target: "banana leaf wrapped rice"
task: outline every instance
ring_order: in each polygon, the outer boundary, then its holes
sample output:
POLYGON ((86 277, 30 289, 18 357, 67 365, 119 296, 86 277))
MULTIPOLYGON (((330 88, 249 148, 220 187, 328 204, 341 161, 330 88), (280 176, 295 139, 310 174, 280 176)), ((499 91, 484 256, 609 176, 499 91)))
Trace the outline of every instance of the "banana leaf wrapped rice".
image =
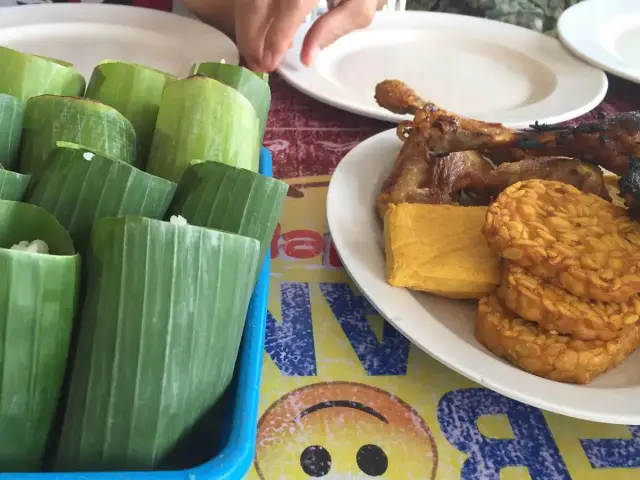
POLYGON ((37 55, 32 55, 14 50, 0 45, 0 64, 5 72, 0 77, 0 93, 11 95, 24 102, 33 97, 44 95, 81 96, 85 93, 86 82, 83 76, 72 67, 69 63, 37 55))
POLYGON ((202 76, 194 76, 171 82, 164 89, 147 164, 147 172, 177 182, 193 160, 215 161, 258 172, 259 151, 261 135, 259 121, 253 105, 238 91, 213 79, 202 76))
POLYGON ((24 116, 24 103, 16 97, 6 94, 0 93, 0 200, 6 200, 21 201, 29 184, 30 176, 9 170, 17 167, 17 163, 24 116))
POLYGON ((22 143, 20 158, 20 170, 24 173, 29 173, 36 177, 42 172, 49 156, 61 141, 77 144, 105 157, 137 166, 138 162, 136 154, 136 137, 134 128, 129 121, 118 111, 97 101, 83 98, 48 95, 42 95, 31 99, 26 102, 22 143))
POLYGON ((0 201, 0 276, 3 280, 0 284, 0 359, 3 369, 0 390, 0 430, 5 441, 0 442, 0 470, 5 471, 37 471, 41 467, 47 439, 56 411, 67 361, 79 280, 80 258, 76 253, 69 235, 53 216, 37 206, 9 201, 0 201))
POLYGON ((257 273, 276 226, 288 185, 256 173, 271 95, 266 78, 234 65, 207 63, 195 65, 192 76, 182 79, 139 65, 104 60, 95 69, 85 94, 85 80, 68 62, 0 47, 0 62, 11 73, 0 77, 0 277, 9 281, 0 282, 0 361, 4 367, 0 385, 0 428, 8 441, 0 443, 0 471, 37 471, 42 469, 47 440, 52 441, 55 470, 143 470, 159 468, 164 458, 221 397, 231 382, 257 273))
POLYGON ((161 99, 166 83, 176 79, 167 73, 139 65, 124 62, 104 61, 94 69, 86 92, 85 97, 99 101, 114 108, 130 121, 136 133, 137 145, 138 165, 146 165, 149 150, 156 122, 161 99))
POLYGON ((69 232, 78 250, 83 253, 88 243, 92 227, 99 218, 131 215, 159 219, 163 218, 176 189, 176 184, 162 178, 151 175, 128 164, 101 156, 84 147, 60 141, 50 155, 38 181, 27 195, 26 201, 40 206, 54 215, 69 232))
POLYGON ((167 222, 136 217, 98 219, 93 230, 88 271, 88 287, 80 320, 79 343, 55 469, 91 470, 152 469, 209 408, 217 402, 231 381, 258 264, 259 243, 255 239, 185 224, 177 218, 167 222))
POLYGON ((182 176, 170 209, 170 215, 181 215, 191 224, 227 231, 254 238, 260 242, 259 262, 263 261, 271 242, 288 190, 288 185, 284 182, 244 169, 238 168, 215 162, 193 162, 182 176))

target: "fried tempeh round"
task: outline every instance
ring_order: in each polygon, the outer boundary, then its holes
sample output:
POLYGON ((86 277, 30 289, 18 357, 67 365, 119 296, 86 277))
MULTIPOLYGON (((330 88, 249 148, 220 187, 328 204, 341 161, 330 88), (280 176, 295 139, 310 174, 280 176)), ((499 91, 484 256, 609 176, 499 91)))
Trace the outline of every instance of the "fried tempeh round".
POLYGON ((616 206, 594 195, 582 193, 574 187, 560 182, 539 180, 527 180, 508 187, 489 208, 484 229, 489 245, 503 257, 577 296, 608 302, 623 302, 640 291, 640 223, 628 217, 625 209, 616 206))
POLYGON ((640 319, 640 297, 636 294, 623 303, 604 302, 582 299, 575 296, 563 289, 534 276, 523 268, 507 261, 503 268, 502 282, 498 294, 505 306, 525 319, 536 323, 546 330, 567 334, 582 340, 611 340, 620 336, 640 319))
POLYGON ((597 376, 618 365, 634 351, 640 343, 640 325, 636 324, 625 332, 621 337, 606 342, 598 340, 586 341, 575 339, 567 335, 562 335, 544 330, 538 324, 524 320, 508 310, 498 297, 493 294, 480 300, 477 311, 475 334, 478 341, 493 353, 525 371, 551 380, 568 383, 588 384, 597 376))

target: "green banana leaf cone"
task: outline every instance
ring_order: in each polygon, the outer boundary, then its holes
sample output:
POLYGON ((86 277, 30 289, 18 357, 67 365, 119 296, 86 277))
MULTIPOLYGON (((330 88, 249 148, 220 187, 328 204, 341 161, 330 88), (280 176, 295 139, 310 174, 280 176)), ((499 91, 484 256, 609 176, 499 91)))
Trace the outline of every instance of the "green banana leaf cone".
POLYGON ((69 232, 78 250, 83 253, 88 245, 92 227, 96 220, 104 217, 137 216, 159 219, 163 218, 169 206, 177 185, 172 182, 137 169, 129 164, 105 158, 81 146, 59 142, 53 151, 39 179, 27 194, 26 202, 38 205, 53 214, 69 232))
POLYGON ((268 114, 270 108, 271 98, 271 93, 268 80, 255 73, 241 66, 223 63, 209 62, 192 65, 190 73, 202 75, 212 78, 228 86, 233 88, 246 97, 254 107, 260 123, 260 142, 262 143, 266 127, 268 114))
POLYGON ((20 201, 22 200, 30 182, 30 175, 26 175, 4 169, 0 165, 0 200, 20 201))
POLYGON ((231 381, 258 263, 259 244, 255 239, 190 225, 181 225, 143 218, 121 217, 99 219, 93 228, 88 273, 88 288, 80 320, 79 344, 73 369, 64 423, 57 453, 55 470, 152 470, 202 415, 218 401, 231 381))
POLYGON ((47 94, 51 95, 80 96, 85 92, 86 82, 83 76, 73 68, 69 63, 41 56, 24 53, 6 47, 0 46, 0 64, 4 72, 0 77, 0 93, 11 95, 24 102, 33 97, 47 94))
POLYGON ((18 158, 19 149, 24 117, 24 103, 15 97, 5 94, 0 94, 0 166, 9 169, 13 169, 16 165, 18 158))
POLYGON ((165 88, 161 102, 146 169, 150 173, 177 182, 193 159, 200 159, 218 162, 251 170, 257 172, 261 137, 259 121, 254 107, 245 96, 234 89, 216 80, 198 75, 171 82, 165 88))
POLYGON ((70 236, 53 216, 37 206, 9 201, 0 201, 0 276, 0 335, 0 360, 3 372, 0 394, 0 428, 3 440, 0 444, 0 468, 3 472, 38 471, 41 467, 48 434, 55 416, 66 366, 79 280, 80 257, 76 254, 70 236), (43 241, 50 253, 39 253, 24 250, 24 243, 20 250, 10 248, 15 245, 36 240, 43 241))
POLYGON ((25 109, 24 126, 20 159, 20 171, 38 178, 50 154, 60 141, 81 145, 102 156, 137 166, 136 149, 136 136, 133 126, 124 116, 112 107, 90 99, 49 95, 44 95, 27 100, 25 109))
POLYGON ((283 207, 288 190, 288 186, 285 182, 243 169, 233 167, 215 162, 193 162, 185 172, 179 184, 170 209, 170 215, 181 215, 191 224, 222 230, 253 238, 259 241, 261 246, 259 260, 260 265, 268 250, 283 207))
POLYGON ((135 130, 137 138, 137 151, 140 166, 146 163, 163 91, 167 82, 176 78, 163 72, 139 65, 129 63, 109 61, 104 61, 95 68, 86 91, 85 97, 99 101, 114 108, 124 115, 131 123, 135 130))

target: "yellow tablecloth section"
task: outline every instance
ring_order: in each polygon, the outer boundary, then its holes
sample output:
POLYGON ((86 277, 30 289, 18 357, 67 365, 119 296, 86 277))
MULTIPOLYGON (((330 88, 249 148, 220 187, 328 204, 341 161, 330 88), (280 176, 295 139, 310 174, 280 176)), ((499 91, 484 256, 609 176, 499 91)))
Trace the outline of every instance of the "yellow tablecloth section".
POLYGON ((341 265, 328 233, 325 208, 328 176, 291 179, 297 194, 287 200, 282 218, 272 245, 271 287, 256 459, 249 480, 352 479, 379 478, 389 480, 565 480, 631 480, 640 479, 640 427, 612 426, 574 420, 521 404, 471 382, 437 362, 411 344, 382 319, 353 285, 341 265))

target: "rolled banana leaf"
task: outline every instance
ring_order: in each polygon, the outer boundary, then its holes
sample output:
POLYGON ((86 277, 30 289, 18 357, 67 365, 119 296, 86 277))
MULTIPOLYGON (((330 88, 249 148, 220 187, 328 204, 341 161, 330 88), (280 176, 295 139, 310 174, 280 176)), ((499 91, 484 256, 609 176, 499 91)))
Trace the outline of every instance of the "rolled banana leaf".
POLYGON ((57 407, 66 366, 79 279, 80 257, 76 253, 69 235, 53 216, 37 206, 12 201, 0 201, 0 300, 0 361, 3 373, 0 384, 0 469, 4 472, 40 470, 48 435, 57 407), (11 249, 12 245, 35 240, 45 241, 51 254, 35 253, 11 249))
POLYGON ((97 100, 116 109, 126 117, 132 124, 135 130, 137 138, 137 153, 140 160, 139 165, 145 165, 155 126, 162 95, 166 82, 176 78, 166 73, 135 64, 109 61, 105 61, 95 67, 86 92, 85 97, 97 100))
POLYGON ((203 76, 194 76, 169 83, 165 88, 161 102, 146 169, 150 173, 177 182, 192 160, 198 159, 218 162, 255 171, 258 170, 259 149, 261 139, 259 122, 255 110, 250 102, 236 90, 217 81, 203 76))
POLYGON ((17 161, 23 124, 24 114, 24 103, 20 100, 10 95, 0 93, 0 166, 8 169, 14 168, 17 161))
POLYGON ((137 166, 136 149, 136 136, 133 126, 123 115, 113 108, 97 101, 83 98, 44 95, 31 99, 26 103, 20 163, 21 172, 28 173, 37 178, 43 169, 48 157, 60 141, 78 144, 102 156, 137 166))
POLYGON ((198 419, 218 401, 231 381, 258 262, 258 242, 253 239, 215 230, 136 217, 99 219, 93 228, 87 290, 80 322, 79 343, 70 383, 70 392, 55 464, 55 470, 130 470, 153 469, 198 419))
POLYGON ((73 67, 72 63, 61 60, 55 58, 39 55, 33 55, 35 56, 58 64, 64 66, 69 67, 73 67))
POLYGON ((69 232, 78 250, 82 253, 88 244, 92 227, 96 220, 105 217, 116 217, 129 215, 160 219, 164 216, 169 206, 177 185, 165 179, 151 175, 128 164, 108 159, 80 146, 60 143, 52 153, 38 181, 28 193, 26 201, 39 206, 54 215, 69 232))
POLYGON ((9 94, 24 102, 33 97, 43 95, 82 96, 85 90, 86 82, 83 76, 66 62, 36 55, 31 55, 0 46, 0 65, 4 71, 0 78, 0 93, 9 94))
POLYGON ((260 123, 260 142, 261 144, 266 127, 267 119, 271 101, 271 93, 269 85, 259 74, 245 68, 241 66, 223 63, 209 62, 192 65, 191 74, 203 75, 216 80, 235 89, 246 97, 254 107, 260 123))
POLYGON ((227 231, 256 239, 261 245, 259 259, 260 265, 270 245, 288 190, 288 185, 284 182, 255 173, 245 169, 241 169, 214 162, 199 162, 191 165, 183 175, 170 208, 170 215, 181 215, 191 224, 227 231))
POLYGON ((23 198, 30 181, 30 175, 26 175, 4 169, 0 166, 0 200, 21 201, 23 198))

